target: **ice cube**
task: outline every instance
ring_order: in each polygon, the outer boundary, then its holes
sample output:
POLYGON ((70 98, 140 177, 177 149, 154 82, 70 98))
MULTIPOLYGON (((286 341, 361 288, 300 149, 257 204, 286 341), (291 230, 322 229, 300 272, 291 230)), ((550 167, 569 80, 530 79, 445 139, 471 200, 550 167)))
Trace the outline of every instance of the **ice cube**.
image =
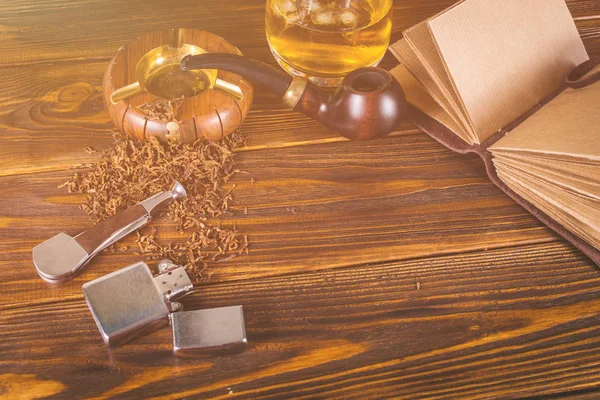
POLYGON ((358 17, 354 11, 350 10, 345 10, 347 11, 342 12, 340 16, 341 23, 346 27, 348 28, 352 28, 356 27, 358 21, 358 17))
POLYGON ((300 17, 298 14, 298 8, 295 0, 283 0, 275 3, 276 10, 284 17, 286 25, 292 25, 299 21, 300 17))
POLYGON ((319 12, 323 10, 324 8, 324 6, 318 1, 311 1, 309 0, 310 2, 309 8, 311 13, 314 12, 319 12))
POLYGON ((331 11, 327 11, 324 12, 311 13, 312 22, 317 25, 325 25, 323 26, 333 25, 337 24, 339 20, 339 13, 331 11))
POLYGON ((294 14, 297 12, 297 8, 295 2, 291 0, 284 0, 280 2, 279 3, 278 8, 283 15, 287 17, 289 13, 290 14, 294 14))

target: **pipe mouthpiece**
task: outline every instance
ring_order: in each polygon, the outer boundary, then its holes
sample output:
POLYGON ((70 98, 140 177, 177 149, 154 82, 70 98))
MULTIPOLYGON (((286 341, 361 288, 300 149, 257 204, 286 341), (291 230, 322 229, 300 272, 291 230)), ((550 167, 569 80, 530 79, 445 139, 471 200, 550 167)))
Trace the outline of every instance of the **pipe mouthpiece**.
POLYGON ((181 69, 186 72, 190 70, 189 64, 190 62, 191 55, 187 55, 183 57, 181 63, 181 69))
POLYGON ((271 67, 263 63, 249 59, 241 55, 226 53, 204 53, 206 54, 188 55, 183 58, 181 64, 182 71, 187 71, 195 69, 212 69, 223 70, 231 72, 241 76, 253 84, 261 86, 281 96, 283 96, 291 82, 292 78, 284 72, 271 67))

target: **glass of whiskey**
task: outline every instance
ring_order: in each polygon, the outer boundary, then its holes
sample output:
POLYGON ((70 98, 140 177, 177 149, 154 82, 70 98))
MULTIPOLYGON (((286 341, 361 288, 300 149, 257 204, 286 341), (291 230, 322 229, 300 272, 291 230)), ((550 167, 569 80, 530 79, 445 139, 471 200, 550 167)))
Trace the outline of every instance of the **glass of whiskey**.
POLYGON ((320 87, 337 87, 345 75, 358 68, 377 65, 384 56, 390 41, 392 22, 392 0, 267 0, 266 15, 266 31, 268 43, 277 62, 290 74, 296 76, 305 76, 320 87))

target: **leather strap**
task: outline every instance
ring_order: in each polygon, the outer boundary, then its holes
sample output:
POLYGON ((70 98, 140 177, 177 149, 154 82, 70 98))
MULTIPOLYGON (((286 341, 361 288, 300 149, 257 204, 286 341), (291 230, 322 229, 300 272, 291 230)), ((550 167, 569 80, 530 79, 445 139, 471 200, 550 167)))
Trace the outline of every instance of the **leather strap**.
POLYGON ((409 103, 406 110, 406 119, 418 128, 443 145, 453 151, 462 154, 473 152, 473 147, 466 142, 447 127, 409 103))
POLYGON ((575 89, 582 88, 596 82, 600 79, 600 68, 595 68, 600 66, 600 57, 596 57, 589 60, 581 64, 572 70, 572 71, 567 77, 566 82, 569 87, 575 89), (589 72, 594 71, 593 73, 588 75, 589 72))

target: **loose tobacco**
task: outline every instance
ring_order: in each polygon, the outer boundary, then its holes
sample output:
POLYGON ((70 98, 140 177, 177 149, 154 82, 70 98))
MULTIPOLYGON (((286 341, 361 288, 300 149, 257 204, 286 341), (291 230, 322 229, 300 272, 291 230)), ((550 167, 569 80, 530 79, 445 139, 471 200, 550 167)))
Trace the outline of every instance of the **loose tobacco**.
POLYGON ((158 120, 166 122, 178 122, 176 118, 179 109, 183 102, 183 97, 175 100, 167 100, 159 99, 153 102, 146 102, 136 107, 137 110, 141 112, 144 116, 150 120, 158 120))
MULTIPOLYGON (((207 271, 210 262, 225 261, 248 251, 248 238, 238 232, 237 227, 227 228, 212 225, 217 218, 230 214, 229 207, 233 199, 232 192, 236 185, 226 185, 234 175, 241 172, 235 168, 232 150, 244 143, 237 131, 219 143, 200 141, 190 144, 181 144, 173 142, 163 145, 153 138, 145 142, 129 140, 121 135, 115 135, 115 146, 103 152, 100 162, 88 165, 91 169, 84 172, 76 172, 70 180, 62 185, 71 193, 82 193, 88 195, 80 208, 99 221, 139 202, 160 191, 169 190, 175 180, 179 181, 186 189, 188 197, 172 204, 167 213, 167 217, 176 224, 176 228, 183 238, 175 243, 166 243, 158 237, 155 229, 138 231, 136 243, 140 253, 148 260, 167 258, 178 264, 183 265, 196 280, 206 280, 211 276, 207 271)), ((173 119, 175 114, 169 104, 166 114, 173 119)), ((119 251, 126 247, 113 247, 111 251, 119 251)))

